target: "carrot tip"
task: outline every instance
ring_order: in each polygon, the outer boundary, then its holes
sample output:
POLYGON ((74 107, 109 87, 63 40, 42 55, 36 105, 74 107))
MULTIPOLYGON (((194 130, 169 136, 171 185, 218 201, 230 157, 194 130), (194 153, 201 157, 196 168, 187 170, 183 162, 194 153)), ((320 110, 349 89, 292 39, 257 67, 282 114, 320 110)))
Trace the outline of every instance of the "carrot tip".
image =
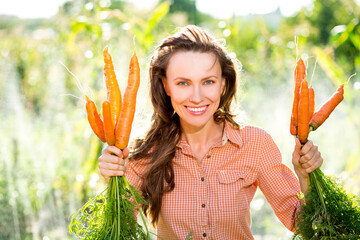
POLYGON ((104 100, 102 104, 103 106, 111 103, 107 100, 104 100))

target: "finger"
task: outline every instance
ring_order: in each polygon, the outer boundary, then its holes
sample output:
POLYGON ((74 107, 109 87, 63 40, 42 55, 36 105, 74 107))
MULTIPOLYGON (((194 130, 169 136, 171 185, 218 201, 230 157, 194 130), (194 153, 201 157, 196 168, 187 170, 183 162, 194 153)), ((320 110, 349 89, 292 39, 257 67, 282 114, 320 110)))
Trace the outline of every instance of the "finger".
POLYGON ((108 171, 113 172, 120 171, 125 172, 127 167, 128 166, 118 164, 114 164, 106 162, 99 162, 99 168, 101 173, 105 175, 108 171))
POLYGON ((314 145, 313 145, 311 149, 305 154, 301 156, 300 162, 303 163, 307 162, 308 161, 309 161, 315 157, 317 157, 320 152, 318 151, 318 147, 314 145))
POLYGON ((310 151, 314 145, 313 144, 311 140, 308 140, 301 149, 301 155, 304 155, 310 151))
POLYGON ((115 146, 109 146, 109 151, 110 149, 111 153, 121 158, 123 157, 123 152, 120 150, 122 149, 120 149, 115 146))
POLYGON ((323 162, 323 159, 320 153, 321 152, 317 152, 312 158, 304 163, 301 164, 301 166, 305 169, 311 169, 311 171, 312 171, 321 166, 323 162))
POLYGON ((294 150, 292 154, 292 162, 294 166, 298 166, 299 164, 300 154, 301 144, 298 138, 295 138, 295 145, 294 150))
POLYGON ((118 165, 124 165, 125 163, 125 159, 118 157, 114 155, 104 155, 99 158, 99 162, 105 162, 118 165))
POLYGON ((111 177, 114 176, 122 176, 124 175, 124 171, 119 170, 121 171, 108 170, 104 169, 100 171, 101 175, 105 177, 105 179, 110 180, 111 177))
POLYGON ((123 159, 119 159, 119 162, 100 161, 99 162, 99 168, 114 170, 122 170, 126 167, 125 164, 125 160, 123 159))
POLYGON ((294 150, 292 156, 293 154, 293 158, 296 158, 297 161, 300 156, 301 144, 298 138, 295 138, 295 145, 294 150))
POLYGON ((99 165, 100 174, 107 179, 107 182, 111 176, 123 176, 126 171, 126 169, 127 167, 123 165, 113 164, 104 162, 100 162, 99 165))
POLYGON ((129 148, 124 148, 122 152, 123 156, 123 158, 127 158, 129 156, 130 150, 129 148))
POLYGON ((314 157, 315 153, 316 152, 310 151, 300 157, 299 162, 302 164, 304 164, 308 162, 314 157))
POLYGON ((323 161, 321 160, 317 161, 314 163, 314 164, 304 170, 308 173, 311 173, 312 172, 318 168, 320 168, 322 164, 323 161))
POLYGON ((115 146, 108 146, 104 148, 102 152, 104 154, 111 154, 115 155, 119 157, 122 157, 122 151, 118 148, 115 146))
POLYGON ((301 144, 298 138, 295 138, 295 149, 294 150, 300 153, 301 148, 301 144))

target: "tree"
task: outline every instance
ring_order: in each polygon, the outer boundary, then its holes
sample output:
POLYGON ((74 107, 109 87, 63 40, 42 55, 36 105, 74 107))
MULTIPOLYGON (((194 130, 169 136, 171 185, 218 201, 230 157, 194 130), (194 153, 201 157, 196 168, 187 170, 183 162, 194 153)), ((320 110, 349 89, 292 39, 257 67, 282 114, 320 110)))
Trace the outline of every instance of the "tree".
POLYGON ((334 27, 340 25, 345 25, 347 24, 357 17, 358 7, 354 0, 315 0, 312 12, 309 16, 308 19, 312 26, 318 30, 316 43, 327 44, 330 40, 331 32, 334 27))
MULTIPOLYGON (((188 22, 192 24, 199 24, 199 12, 197 9, 196 4, 196 0, 172 0, 170 4, 170 13, 182 12, 187 14, 188 18, 188 22)), ((167 0, 162 0, 159 2, 163 2, 167 0)))

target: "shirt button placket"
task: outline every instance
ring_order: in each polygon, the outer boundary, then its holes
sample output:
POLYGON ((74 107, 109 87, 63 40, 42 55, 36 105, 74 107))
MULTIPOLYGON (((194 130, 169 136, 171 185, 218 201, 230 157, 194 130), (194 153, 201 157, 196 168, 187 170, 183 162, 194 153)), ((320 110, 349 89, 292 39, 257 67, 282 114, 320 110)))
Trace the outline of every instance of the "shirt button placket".
MULTIPOLYGON (((203 202, 201 205, 201 208, 205 208, 206 206, 205 202, 204 204, 203 202)), ((203 177, 201 177, 201 181, 204 182, 205 178, 203 177)), ((205 193, 205 195, 206 195, 206 194, 205 193)))
MULTIPOLYGON (((206 173, 206 161, 202 161, 204 162, 200 162, 200 166, 199 171, 200 175, 198 179, 201 180, 198 182, 199 186, 199 190, 197 202, 198 206, 199 216, 198 214, 199 220, 198 224, 199 223, 203 228, 204 226, 203 233, 206 231, 209 222, 207 210, 206 206, 208 201, 207 190, 207 182, 205 181, 206 173)), ((205 154, 205 158, 203 160, 208 158, 206 157, 210 154, 206 155, 205 154)))

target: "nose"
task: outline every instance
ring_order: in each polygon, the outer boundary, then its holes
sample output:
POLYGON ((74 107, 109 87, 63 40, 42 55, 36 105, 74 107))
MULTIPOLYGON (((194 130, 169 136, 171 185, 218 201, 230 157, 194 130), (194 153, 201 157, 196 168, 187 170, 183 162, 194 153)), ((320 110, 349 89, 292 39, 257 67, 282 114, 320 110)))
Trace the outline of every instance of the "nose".
POLYGON ((193 85, 192 92, 190 99, 190 102, 195 103, 199 103, 203 100, 203 96, 202 89, 199 85, 193 85))

